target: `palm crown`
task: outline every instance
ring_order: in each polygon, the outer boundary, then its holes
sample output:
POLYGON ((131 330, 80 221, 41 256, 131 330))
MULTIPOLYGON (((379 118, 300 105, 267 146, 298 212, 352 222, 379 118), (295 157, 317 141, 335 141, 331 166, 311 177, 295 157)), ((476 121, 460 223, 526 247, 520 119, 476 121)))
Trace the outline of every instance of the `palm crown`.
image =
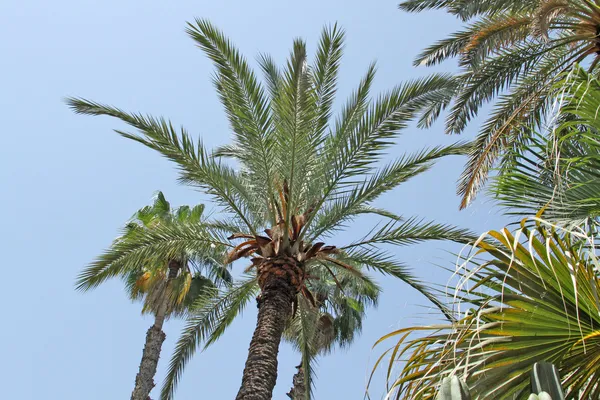
MULTIPOLYGON (((176 351, 167 380, 177 380, 185 363, 199 342, 205 339, 209 345, 216 339, 256 290, 257 281, 261 292, 258 331, 261 324, 274 322, 267 315, 278 315, 273 348, 277 349, 285 321, 292 313, 292 304, 299 304, 297 293, 311 303, 316 301, 309 288, 312 278, 326 274, 339 283, 339 277, 354 275, 368 282, 364 270, 374 270, 402 279, 442 307, 433 295, 399 263, 377 246, 384 244, 405 245, 425 240, 446 239, 465 241, 472 237, 464 230, 411 218, 406 219, 372 205, 377 198, 409 179, 429 169, 437 159, 449 155, 464 154, 468 146, 461 144, 435 148, 399 158, 377 169, 385 151, 428 99, 438 82, 448 77, 434 76, 397 87, 373 100, 369 96, 376 69, 372 64, 336 119, 332 121, 332 110, 343 43, 343 32, 336 27, 324 29, 313 65, 308 64, 305 43, 297 38, 285 67, 279 69, 269 56, 263 55, 258 59, 265 81, 261 84, 245 60, 225 37, 207 21, 198 20, 188 26, 188 33, 215 64, 214 84, 227 115, 233 135, 233 143, 210 153, 199 140, 196 144, 183 128, 179 130, 165 119, 127 113, 117 108, 81 99, 69 99, 69 104, 77 113, 115 116, 136 129, 138 133, 116 132, 156 150, 177 164, 182 182, 198 188, 211 195, 224 217, 200 225, 194 224, 165 225, 136 235, 124 250, 134 258, 180 251, 210 252, 213 246, 228 246, 227 262, 250 257, 247 277, 215 296, 201 296, 197 303, 197 313, 190 321, 176 351), (385 222, 355 242, 336 246, 322 242, 364 213, 379 215, 385 222)), ((260 363, 247 363, 239 398, 249 398, 244 390, 250 381, 270 387, 252 389, 253 396, 268 396, 275 384, 271 371, 254 382, 260 363)), ((162 397, 170 397, 172 388, 167 388, 162 397)))
POLYGON ((163 251, 149 252, 142 254, 131 249, 138 248, 140 241, 165 230, 191 226, 201 229, 204 205, 198 205, 192 208, 185 206, 172 210, 170 204, 161 192, 158 192, 152 205, 140 209, 126 225, 123 232, 103 254, 79 275, 76 285, 79 290, 87 290, 95 288, 109 278, 119 277, 124 280, 129 295, 132 300, 144 299, 143 312, 155 312, 165 290, 165 285, 172 260, 177 263, 177 270, 170 289, 169 312, 183 313, 192 300, 205 288, 214 286, 213 282, 219 286, 231 284, 232 277, 222 259, 224 247, 210 246, 199 251, 194 248, 174 248, 164 247, 163 251))
POLYGON ((520 146, 530 138, 531 129, 542 125, 555 97, 556 83, 562 79, 562 73, 577 63, 590 60, 590 70, 595 69, 599 60, 600 4, 597 0, 503 0, 499 1, 481 0, 406 0, 399 5, 402 10, 416 12, 431 9, 443 9, 465 21, 466 27, 424 50, 415 61, 415 65, 434 65, 451 58, 458 58, 461 71, 438 88, 438 92, 425 109, 420 121, 421 126, 429 126, 447 106, 451 108, 445 125, 448 133, 460 133, 479 112, 484 104, 496 99, 492 113, 482 127, 459 185, 459 192, 463 197, 461 207, 466 207, 486 179, 491 167, 508 150, 520 146))
MULTIPOLYGON (((173 254, 170 259, 178 261, 179 270, 168 286, 169 260, 153 258, 149 258, 144 265, 131 268, 124 272, 124 278, 129 296, 133 300, 143 300, 144 304, 142 312, 157 312, 164 297, 168 298, 166 313, 167 317, 171 315, 183 315, 187 314, 195 299, 204 293, 218 286, 229 285, 233 279, 222 261, 222 255, 217 251, 213 254, 204 254, 200 257, 192 252, 187 251, 179 254, 173 254)), ((192 208, 185 206, 172 210, 170 204, 165 198, 162 192, 158 192, 152 205, 140 209, 126 226, 124 234, 116 241, 126 241, 133 237, 140 230, 154 229, 158 224, 200 224, 203 216, 204 205, 198 205, 192 208)), ((99 275, 93 275, 96 280, 99 275)))

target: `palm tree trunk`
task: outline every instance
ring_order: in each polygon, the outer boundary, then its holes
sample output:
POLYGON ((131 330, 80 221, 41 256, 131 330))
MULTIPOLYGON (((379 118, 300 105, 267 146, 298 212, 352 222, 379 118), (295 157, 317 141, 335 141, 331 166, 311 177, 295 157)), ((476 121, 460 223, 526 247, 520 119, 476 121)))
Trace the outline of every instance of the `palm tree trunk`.
POLYGON ((290 391, 287 395, 290 399, 295 400, 306 400, 306 391, 304 369, 303 371, 302 363, 296 367, 298 372, 293 376, 293 385, 290 391))
POLYGON ((178 261, 171 261, 169 264, 169 271, 165 291, 162 301, 155 315, 155 322, 147 331, 145 344, 138 374, 136 376, 135 386, 131 396, 131 400, 151 400, 149 395, 155 384, 153 379, 156 373, 158 363, 161 351, 162 345, 167 335, 162 330, 168 307, 169 299, 169 290, 171 283, 176 277, 181 265, 178 261))
POLYGON ((257 325, 252 338, 240 388, 235 400, 270 400, 277 377, 277 356, 282 335, 287 322, 291 315, 293 298, 296 292, 287 280, 274 276, 263 286, 259 303, 259 307, 257 325))

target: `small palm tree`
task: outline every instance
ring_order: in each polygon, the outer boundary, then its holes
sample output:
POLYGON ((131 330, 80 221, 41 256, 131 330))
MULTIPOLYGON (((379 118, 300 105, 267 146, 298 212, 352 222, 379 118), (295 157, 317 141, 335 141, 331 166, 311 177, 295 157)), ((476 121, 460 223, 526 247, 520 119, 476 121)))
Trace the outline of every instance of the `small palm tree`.
POLYGON ((488 232, 488 240, 479 242, 476 247, 476 258, 467 258, 457 293, 459 303, 468 309, 456 323, 401 329, 385 337, 398 337, 398 343, 389 350, 393 355, 389 365, 402 360, 406 362, 399 376, 392 384, 392 398, 434 399, 440 382, 446 377, 459 375, 466 380, 474 399, 528 399, 530 394, 529 379, 531 370, 537 361, 552 362, 558 369, 567 398, 600 399, 600 303, 598 295, 600 288, 597 253, 591 246, 593 239, 580 234, 556 230, 545 224, 539 224, 535 230, 520 228, 514 236, 508 229, 488 232), (412 333, 428 335, 408 340, 412 333))
MULTIPOLYGON (((206 226, 169 226, 137 236, 137 244, 129 250, 135 256, 191 248, 200 253, 211 246, 229 246, 228 263, 249 258, 247 275, 217 296, 201 296, 196 303, 196 315, 188 321, 185 338, 178 343, 167 380, 175 381, 199 342, 213 343, 240 310, 259 289, 257 321, 237 400, 270 400, 276 382, 278 349, 285 328, 302 298, 317 305, 308 285, 318 269, 331 275, 348 274, 363 276, 361 269, 378 271, 401 279, 443 307, 424 285, 409 274, 406 268, 376 246, 384 244, 410 244, 426 240, 469 240, 473 237, 465 230, 411 218, 406 219, 371 205, 375 200, 409 179, 429 169, 437 159, 449 155, 464 154, 469 147, 461 144, 427 150, 400 158, 377 169, 377 164, 402 129, 406 127, 440 77, 435 76, 398 87, 372 101, 369 96, 376 69, 372 65, 336 120, 330 123, 343 44, 343 33, 336 27, 323 31, 314 64, 309 66, 305 42, 295 39, 288 63, 280 70, 268 56, 260 56, 259 63, 265 75, 265 87, 261 84, 244 59, 223 34, 206 21, 198 20, 188 26, 188 33, 216 64, 214 83, 229 120, 234 138, 234 143, 209 154, 201 142, 195 143, 185 130, 178 131, 169 121, 125 112, 116 108, 81 99, 69 99, 69 105, 79 114, 114 116, 138 130, 138 134, 118 131, 123 136, 155 149, 178 165, 182 181, 210 194, 223 212, 221 219, 207 222, 206 226), (354 242, 336 246, 323 242, 364 214, 382 217, 384 224, 354 242), (235 169, 226 161, 234 161, 235 169)), ((167 388, 163 398, 173 394, 167 388)))
POLYGON ((96 287, 110 277, 115 276, 121 277, 125 281, 128 294, 132 300, 143 300, 142 313, 154 314, 154 322, 147 332, 144 350, 131 400, 146 400, 154 386, 154 379, 162 345, 166 337, 162 329, 165 319, 172 315, 184 315, 197 297, 211 291, 215 286, 213 281, 220 285, 232 281, 228 271, 206 251, 200 258, 196 252, 184 250, 179 252, 150 254, 142 259, 130 257, 127 250, 131 244, 136 243, 139 236, 155 230, 177 224, 200 225, 204 206, 200 205, 191 209, 185 206, 173 211, 163 194, 159 191, 152 206, 145 207, 137 212, 131 222, 126 225, 124 234, 115 240, 111 247, 91 265, 81 273, 77 281, 77 289, 88 290, 96 287), (200 274, 204 269, 213 280, 200 274))
POLYGON ((362 324, 365 313, 367 307, 376 305, 380 291, 379 287, 369 279, 358 279, 354 276, 346 276, 336 281, 332 280, 330 276, 324 275, 311 282, 310 289, 315 296, 316 308, 304 299, 299 302, 299 318, 294 318, 284 333, 284 338, 293 344, 303 355, 302 359, 293 378, 293 385, 287 396, 293 400, 304 400, 309 398, 312 385, 311 369, 307 371, 304 366, 312 368, 310 360, 318 355, 325 355, 337 347, 349 347, 362 328, 362 324))
POLYGON ((430 9, 444 9, 467 23, 464 28, 424 50, 415 60, 415 65, 434 65, 452 58, 458 58, 461 69, 456 75, 442 83, 431 96, 420 120, 420 126, 429 126, 445 108, 451 107, 446 123, 447 133, 460 133, 479 112, 484 104, 495 99, 494 110, 482 127, 459 185, 459 192, 463 197, 461 208, 466 207, 487 178, 490 169, 507 151, 523 144, 530 138, 531 131, 543 125, 555 97, 556 83, 560 81, 563 73, 579 62, 588 63, 590 71, 596 71, 600 60, 600 1, 596 0, 441 0, 406 0, 399 5, 402 10, 418 12, 430 9))

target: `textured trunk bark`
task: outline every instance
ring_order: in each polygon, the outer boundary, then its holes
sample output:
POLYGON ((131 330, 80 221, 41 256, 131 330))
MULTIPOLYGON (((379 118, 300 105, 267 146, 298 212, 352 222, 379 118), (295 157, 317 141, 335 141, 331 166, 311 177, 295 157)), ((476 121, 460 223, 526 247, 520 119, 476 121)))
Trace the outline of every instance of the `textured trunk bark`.
POLYGON ((166 336, 162 329, 166 315, 169 300, 168 291, 171 283, 176 277, 180 267, 180 263, 172 260, 169 264, 169 271, 166 286, 166 292, 158 309, 155 316, 155 322, 147 331, 145 344, 138 374, 136 376, 135 386, 131 396, 131 400, 151 400, 149 395, 155 384, 153 379, 156 373, 158 363, 162 346, 166 336))
POLYGON ((147 330, 146 341, 143 353, 142 360, 140 364, 139 371, 136 377, 135 387, 130 400, 149 400, 149 395, 155 384, 153 379, 155 375, 160 354, 162 345, 166 337, 163 331, 155 325, 153 325, 147 330))
POLYGON ((240 389, 235 400, 270 400, 277 377, 277 358, 280 341, 287 321, 291 317, 292 302, 295 291, 285 279, 274 277, 263 287, 259 304, 258 319, 256 328, 251 342, 240 389))
POLYGON ((298 372, 293 376, 293 385, 290 391, 287 395, 290 399, 295 400, 306 400, 306 391, 304 371, 301 362, 300 365, 296 367, 298 372))

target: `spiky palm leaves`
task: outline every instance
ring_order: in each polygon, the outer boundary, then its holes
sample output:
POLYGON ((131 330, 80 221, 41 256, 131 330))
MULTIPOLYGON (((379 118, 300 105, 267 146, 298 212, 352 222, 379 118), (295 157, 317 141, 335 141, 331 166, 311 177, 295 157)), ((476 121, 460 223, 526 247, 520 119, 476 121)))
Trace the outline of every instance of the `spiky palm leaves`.
POLYGON ((485 103, 495 100, 493 111, 481 129, 459 184, 459 192, 463 197, 461 208, 466 207, 486 180, 491 168, 507 151, 522 144, 529 136, 530 132, 543 126, 549 107, 555 98, 554 90, 563 73, 579 62, 590 62, 589 69, 595 70, 599 61, 600 3, 596 0, 443 0, 406 0, 399 6, 406 11, 418 12, 430 9, 443 9, 467 22, 464 29, 426 49, 415 61, 415 65, 433 65, 452 58, 458 58, 461 71, 441 85, 426 107, 420 121, 421 126, 429 126, 442 109, 450 108, 445 127, 448 133, 461 133, 485 103))
POLYGON ((598 113, 600 102, 600 80, 578 67, 562 81, 562 105, 552 135, 534 135, 526 147, 515 151, 511 161, 503 169, 492 185, 492 191, 509 211, 517 215, 526 216, 538 215, 547 220, 563 225, 583 227, 588 230, 597 226, 600 215, 600 144, 599 136, 600 124, 598 113))
POLYGON ((449 155, 465 153, 467 146, 459 145, 432 149, 401 158, 380 168, 375 167, 393 141, 414 116, 444 77, 436 76, 402 85, 372 101, 369 93, 376 69, 371 67, 334 122, 330 122, 343 43, 343 33, 336 27, 323 31, 314 64, 309 65, 304 41, 295 39, 288 63, 280 70, 268 56, 260 56, 259 63, 265 75, 264 86, 250 69, 246 61, 223 35, 208 22, 199 19, 188 27, 188 33, 215 63, 214 83, 229 120, 234 139, 234 143, 210 154, 199 141, 196 145, 185 130, 178 130, 168 121, 125 112, 119 109, 80 99, 70 99, 69 104, 77 113, 114 116, 138 130, 137 134, 117 131, 123 136, 155 149, 178 165, 181 181, 200 189, 211 195, 224 214, 221 220, 208 222, 206 228, 191 226, 166 227, 138 237, 137 243, 125 249, 137 258, 168 247, 173 251, 192 249, 200 254, 214 245, 231 247, 229 260, 252 257, 252 271, 231 288, 210 296, 202 296, 196 303, 197 308, 178 343, 162 398, 169 398, 186 362, 200 343, 212 344, 252 297, 260 290, 259 318, 238 399, 269 399, 275 382, 278 345, 299 293, 311 300, 307 284, 316 269, 335 276, 351 276, 365 280, 363 270, 375 270, 401 279, 437 302, 424 286, 408 273, 407 269, 376 247, 383 244, 408 244, 435 239, 469 240, 468 232, 444 225, 403 218, 371 205, 378 197, 411 178, 429 169, 437 159, 449 155), (321 243, 363 214, 377 215, 388 222, 356 242, 336 247, 321 243), (243 240, 241 244, 231 245, 227 238, 243 240), (238 169, 226 164, 230 159, 238 169))
POLYGON ((165 319, 172 315, 185 313, 197 297, 205 293, 212 293, 215 286, 211 280, 200 274, 202 270, 207 271, 217 284, 230 282, 231 278, 226 268, 217 260, 222 258, 222 253, 204 251, 201 256, 195 249, 180 249, 176 251, 169 247, 158 248, 154 251, 141 255, 131 251, 131 246, 135 247, 141 238, 170 227, 181 227, 186 226, 202 229, 201 219, 204 206, 200 205, 193 208, 183 207, 173 211, 163 194, 158 192, 153 205, 139 210, 127 225, 124 232, 98 260, 80 274, 76 286, 82 290, 87 290, 95 287, 110 277, 117 276, 125 281, 128 294, 132 300, 143 300, 144 304, 142 312, 154 314, 154 323, 147 332, 143 354, 132 395, 132 400, 146 400, 155 384, 153 380, 165 335, 162 329, 165 319))
MULTIPOLYGON (((358 279, 354 276, 343 276, 338 278, 328 273, 321 276, 316 276, 308 282, 316 303, 316 308, 306 299, 300 299, 298 306, 297 318, 293 319, 284 333, 284 338, 291 343, 303 356, 302 362, 296 367, 298 371, 294 376, 293 386, 287 396, 294 400, 303 400, 307 399, 306 392, 310 390, 313 382, 312 375, 311 364, 312 358, 329 353, 336 347, 343 348, 349 346, 362 329, 362 324, 365 313, 368 306, 376 305, 380 291, 379 287, 369 279, 358 279)), ((315 269, 314 273, 324 273, 323 269, 315 269)))
POLYGON ((588 246, 594 241, 583 235, 555 230, 541 223, 536 230, 521 229, 514 235, 507 230, 487 232, 487 241, 480 241, 476 248, 476 254, 465 261, 456 295, 457 302, 469 309, 456 324, 418 327, 399 330, 382 339, 398 338, 398 343, 387 352, 393 353, 390 367, 397 361, 406 360, 399 377, 391 383, 396 398, 433 399, 441 379, 453 375, 461 375, 466 381, 476 399, 526 399, 529 395, 529 375, 534 364, 539 361, 551 362, 558 367, 567 398, 600 399, 600 303, 598 295, 600 283, 596 250, 588 246), (409 339, 412 333, 427 336, 409 339))

